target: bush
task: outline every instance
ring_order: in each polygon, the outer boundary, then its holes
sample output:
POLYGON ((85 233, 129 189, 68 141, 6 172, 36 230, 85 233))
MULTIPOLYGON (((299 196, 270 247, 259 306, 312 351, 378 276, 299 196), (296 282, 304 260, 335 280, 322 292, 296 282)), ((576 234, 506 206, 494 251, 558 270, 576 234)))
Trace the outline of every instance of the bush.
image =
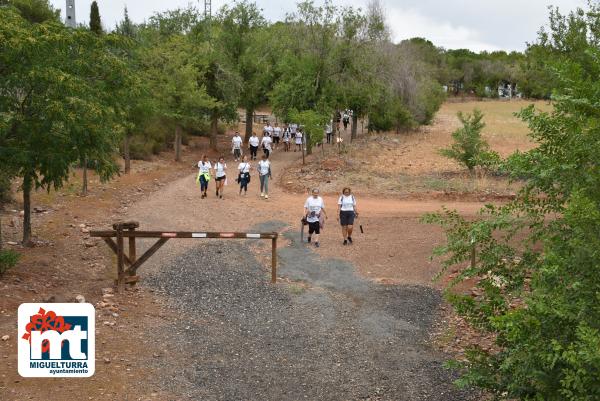
POLYGON ((0 277, 8 270, 16 265, 19 259, 19 254, 13 251, 8 250, 6 251, 0 251, 0 277))
POLYGON ((11 201, 11 180, 9 175, 5 173, 0 171, 0 205, 7 203, 11 201))
POLYGON ((482 165, 483 161, 494 159, 494 153, 488 151, 489 146, 485 140, 481 137, 481 132, 485 126, 482 120, 484 116, 480 110, 475 109, 472 114, 465 115, 461 112, 458 113, 458 117, 463 126, 454 132, 452 135, 454 142, 450 148, 440 150, 440 154, 444 156, 455 160, 472 171, 479 165, 482 165))

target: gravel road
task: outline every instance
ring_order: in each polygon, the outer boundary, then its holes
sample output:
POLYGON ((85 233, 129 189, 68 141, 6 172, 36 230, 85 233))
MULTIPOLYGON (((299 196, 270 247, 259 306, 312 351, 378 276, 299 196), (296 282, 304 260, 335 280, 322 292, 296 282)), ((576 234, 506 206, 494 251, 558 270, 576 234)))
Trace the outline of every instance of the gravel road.
MULTIPOLYGON (((437 290, 422 286, 387 286, 375 284, 360 277, 348 262, 320 258, 305 245, 298 242, 298 232, 285 232, 288 245, 279 249, 280 276, 290 278, 294 283, 270 285, 268 271, 256 260, 247 243, 232 241, 208 242, 189 249, 162 269, 146 276, 145 285, 163 295, 168 305, 179 317, 176 326, 157 334, 175 355, 187 354, 187 359, 167 358, 157 360, 164 372, 160 387, 183 398, 207 400, 336 400, 432 400, 447 401, 476 399, 474 395, 459 391, 451 384, 453 377, 442 365, 445 357, 427 346, 428 333, 437 313, 441 298, 437 290)), ((254 228, 266 231, 280 230, 286 225, 279 222, 268 222, 254 228)), ((258 242, 254 245, 267 251, 270 244, 258 242)))

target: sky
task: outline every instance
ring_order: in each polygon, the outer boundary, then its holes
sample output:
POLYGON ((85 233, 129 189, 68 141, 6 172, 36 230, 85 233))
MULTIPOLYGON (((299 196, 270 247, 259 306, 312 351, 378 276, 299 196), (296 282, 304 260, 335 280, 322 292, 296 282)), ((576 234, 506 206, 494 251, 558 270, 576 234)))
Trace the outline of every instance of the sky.
MULTIPOLYGON (((549 5, 557 6, 565 13, 576 8, 585 6, 586 0, 381 0, 395 42, 414 37, 422 37, 432 41, 435 45, 449 49, 466 48, 476 51, 489 50, 523 51, 527 43, 535 40, 539 28, 547 22, 549 5)), ((97 0, 104 27, 112 29, 118 21, 122 19, 123 10, 126 5, 131 19, 136 22, 142 22, 155 13, 192 4, 203 10, 204 1, 176 0, 97 0)), ((296 1, 290 0, 254 0, 270 21, 285 19, 286 14, 295 11, 296 1)), ((91 0, 75 0, 77 23, 88 23, 91 0)), ((369 0, 332 0, 335 5, 365 8, 369 0)), ((54 7, 62 9, 63 19, 66 0, 50 0, 54 7)), ((212 0, 213 14, 223 5, 232 1, 212 0)), ((315 0, 318 5, 323 0, 315 0)))

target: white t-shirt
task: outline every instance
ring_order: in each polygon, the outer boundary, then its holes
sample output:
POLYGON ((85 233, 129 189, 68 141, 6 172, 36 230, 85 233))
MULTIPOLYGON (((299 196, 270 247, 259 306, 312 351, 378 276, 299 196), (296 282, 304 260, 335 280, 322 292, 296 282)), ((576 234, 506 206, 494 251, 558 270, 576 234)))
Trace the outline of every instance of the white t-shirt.
POLYGON ((298 128, 297 124, 292 124, 288 127, 290 127, 290 130, 292 134, 295 134, 297 132, 297 128, 298 128))
POLYGON ((273 136, 276 137, 280 137, 281 135, 281 128, 279 127, 274 127, 273 130, 273 136))
POLYGON ((301 145, 302 143, 302 134, 303 136, 302 132, 297 132, 296 134, 295 141, 297 145, 301 145))
POLYGON ((354 211, 356 206, 356 201, 354 195, 350 194, 352 195, 347 196, 345 195, 341 195, 338 201, 338 205, 342 206, 341 207, 340 211, 354 211))
POLYGON ((249 144, 254 147, 258 147, 260 143, 260 141, 258 137, 256 136, 251 136, 249 140, 249 144))
POLYGON ((217 162, 215 165, 216 176, 217 178, 221 177, 226 176, 226 171, 227 167, 226 163, 217 162))
POLYGON ((323 199, 320 196, 316 198, 312 196, 306 200, 304 207, 308 210, 307 222, 311 223, 318 222, 321 211, 325 207, 323 199))
POLYGON ((241 136, 237 136, 237 135, 233 137, 232 142, 233 149, 241 149, 241 146, 243 142, 241 136))
POLYGON ((268 160, 260 160, 258 164, 258 169, 261 176, 267 175, 269 173, 270 167, 270 161, 268 160))
POLYGON ((269 136, 273 135, 273 127, 269 125, 270 126, 264 126, 263 131, 263 132, 267 132, 269 136))
POLYGON ((266 150, 271 150, 272 138, 268 136, 264 136, 262 140, 262 144, 266 150))
POLYGON ((283 141, 285 142, 289 142, 291 137, 291 133, 289 128, 288 128, 284 130, 283 135, 283 141))
POLYGON ((251 168, 251 167, 250 163, 240 163, 238 167, 239 172, 242 173, 249 173, 251 168))
POLYGON ((198 163, 199 173, 201 174, 210 173, 210 169, 212 168, 211 162, 208 161, 203 163, 204 162, 200 161, 198 163))

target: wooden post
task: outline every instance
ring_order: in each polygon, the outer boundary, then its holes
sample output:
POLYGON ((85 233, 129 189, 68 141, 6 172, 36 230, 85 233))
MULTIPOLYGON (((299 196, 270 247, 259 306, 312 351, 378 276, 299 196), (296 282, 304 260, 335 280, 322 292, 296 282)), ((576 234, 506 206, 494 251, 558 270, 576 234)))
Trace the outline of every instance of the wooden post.
POLYGON ((117 289, 121 284, 123 279, 124 267, 124 246, 123 229, 122 225, 118 224, 116 229, 117 247, 117 279, 116 283, 117 289))
POLYGON ((476 266, 476 243, 474 237, 471 241, 471 267, 473 270, 476 266))
POLYGON ((272 268, 271 281, 274 285, 275 284, 277 279, 277 237, 272 238, 272 268))

